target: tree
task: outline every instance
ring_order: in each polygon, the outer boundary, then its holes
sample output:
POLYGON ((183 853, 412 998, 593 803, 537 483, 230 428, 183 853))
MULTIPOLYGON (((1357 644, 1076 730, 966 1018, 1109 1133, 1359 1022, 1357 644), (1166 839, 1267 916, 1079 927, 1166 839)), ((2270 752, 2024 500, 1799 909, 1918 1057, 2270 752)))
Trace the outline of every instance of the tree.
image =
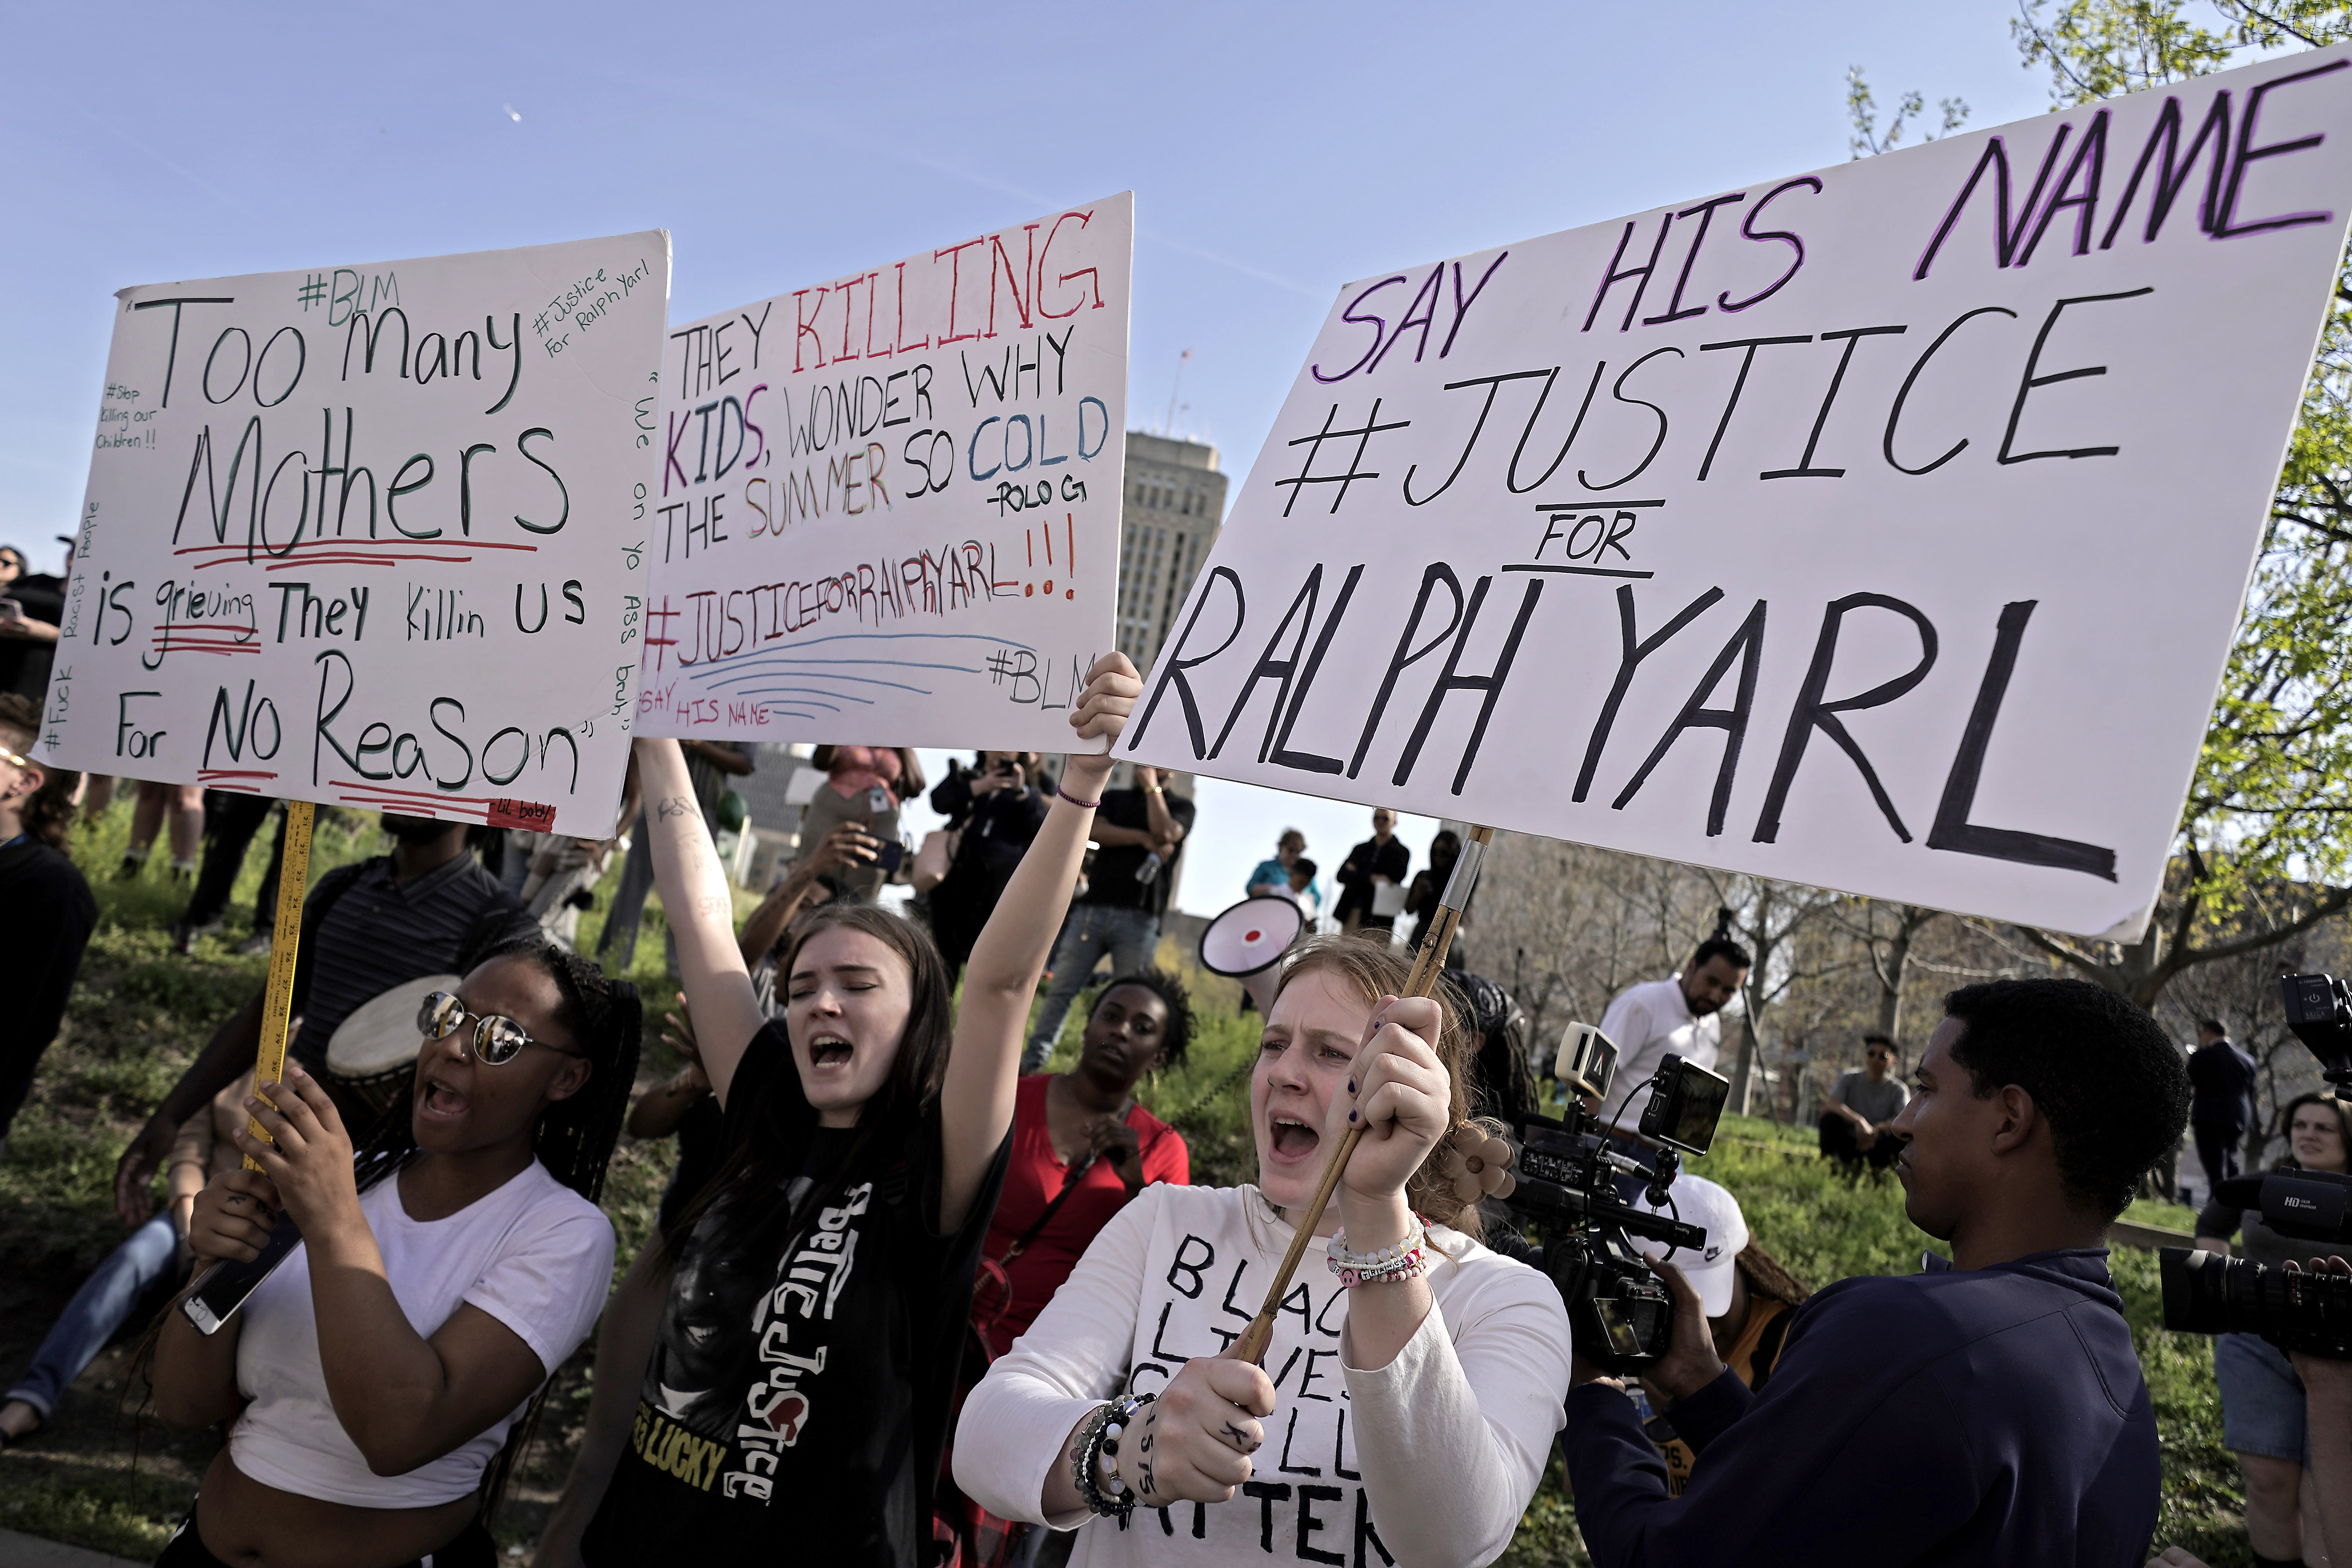
MULTIPOLYGON (((2352 773, 2352 675, 2337 654, 2352 614, 2352 279, 2341 272, 2219 696, 2183 812, 2173 861, 2144 935, 2134 943, 2105 942, 2023 929, 2019 937, 2079 973, 2149 1006, 2178 976, 2199 965, 2241 957, 2291 939, 2352 906, 2352 803, 2341 782, 2352 773)), ((2053 105, 2064 108, 2202 75, 2263 54, 2352 37, 2352 6, 2292 0, 2268 5, 2211 0, 2226 27, 2217 31, 2190 18, 2180 0, 2065 0, 2045 16, 2046 0, 2024 0, 2011 29, 2025 65, 2050 70, 2053 105)))

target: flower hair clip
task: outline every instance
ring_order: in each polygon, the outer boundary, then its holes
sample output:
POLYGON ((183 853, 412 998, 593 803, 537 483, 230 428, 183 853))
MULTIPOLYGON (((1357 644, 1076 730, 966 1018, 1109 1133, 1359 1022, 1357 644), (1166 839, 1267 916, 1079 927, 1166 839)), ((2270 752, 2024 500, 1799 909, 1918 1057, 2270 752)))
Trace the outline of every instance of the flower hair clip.
POLYGON ((1492 1134, 1475 1122, 1457 1130, 1441 1159, 1441 1171, 1449 1179, 1454 1198, 1468 1205, 1487 1198, 1507 1199, 1516 1188, 1516 1178, 1509 1169, 1515 1152, 1507 1139, 1492 1134))

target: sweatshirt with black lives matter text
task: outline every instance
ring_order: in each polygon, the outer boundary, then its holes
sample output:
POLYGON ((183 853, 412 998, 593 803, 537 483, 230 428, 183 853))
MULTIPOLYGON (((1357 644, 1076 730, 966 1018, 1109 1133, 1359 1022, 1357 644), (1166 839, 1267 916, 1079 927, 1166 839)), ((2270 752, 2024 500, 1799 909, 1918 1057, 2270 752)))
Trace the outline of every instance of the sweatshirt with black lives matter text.
POLYGON ((1279 1312, 1265 1365, 1278 1399, 1249 1479, 1230 1501, 1138 1511, 1124 1522, 1077 1512, 1045 1521, 1042 1488, 1080 1418, 1117 1391, 1160 1392, 1189 1359, 1219 1354, 1247 1327, 1293 1235, 1257 1189, 1151 1185, 1107 1226, 1028 1333, 994 1364, 965 1404, 953 1452, 958 1483, 999 1516, 1080 1530, 1073 1568, 1263 1563, 1267 1559, 1360 1568, 1488 1564, 1507 1546, 1540 1478, 1569 1383, 1569 1327, 1557 1289, 1542 1275, 1441 1226, 1430 1236, 1448 1254, 1428 1277, 1437 1306, 1388 1366, 1373 1371, 1349 1366, 1343 1339, 1349 1296, 1328 1268, 1328 1243, 1313 1241, 1279 1312))

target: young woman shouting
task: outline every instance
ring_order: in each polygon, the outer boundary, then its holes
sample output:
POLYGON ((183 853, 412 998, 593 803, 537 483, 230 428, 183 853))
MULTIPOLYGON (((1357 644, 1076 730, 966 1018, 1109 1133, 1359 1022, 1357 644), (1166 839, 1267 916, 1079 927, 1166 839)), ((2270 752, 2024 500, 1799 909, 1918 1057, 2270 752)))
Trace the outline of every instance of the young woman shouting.
MULTIPOLYGON (((1069 900, 1110 759, 1101 753, 1069 757, 1055 802, 972 950, 958 1011, 938 951, 920 930, 874 905, 827 904, 791 931, 779 970, 786 1016, 773 1023, 760 1009, 733 933, 729 891, 673 742, 638 742, 658 885, 673 927, 704 1067, 725 1115, 726 1163, 667 1237, 667 1286, 627 1442, 581 1546, 588 1564, 789 1560, 898 1568, 932 1560, 932 1502, 979 1251, 1003 1174, 1020 1050, 1034 992, 1069 900)), ((1115 654, 1098 662, 1069 720, 1081 742, 1115 739, 1140 688, 1130 663, 1115 654)))
POLYGON ((1259 1184, 1236 1188, 1150 1185, 1112 1219, 1023 1340, 993 1366, 964 1405, 955 1452, 955 1479, 980 1504, 1003 1516, 1077 1530, 1076 1564, 1254 1563, 1278 1548, 1305 1561, 1484 1565, 1506 1548, 1541 1475, 1570 1382, 1569 1327, 1558 1290, 1545 1277, 1478 1244, 1478 1209, 1459 1200, 1442 1168, 1443 1146, 1466 1132, 1465 1031, 1449 1002, 1400 997, 1408 966, 1385 947, 1343 937, 1309 942, 1291 959, 1269 1012, 1250 1093, 1259 1184), (1263 1370, 1225 1354, 1251 1320, 1297 1226, 1318 1237, 1281 1308, 1263 1370), (1306 1213, 1328 1150, 1353 1125, 1365 1128, 1328 1210, 1306 1213))
POLYGON ((196 1198, 189 1242, 199 1259, 252 1259, 268 1239, 273 1212, 293 1217, 304 1241, 216 1334, 202 1337, 177 1310, 167 1312, 153 1363, 156 1412, 182 1431, 234 1419, 228 1445, 206 1472, 194 1510, 158 1561, 168 1568, 394 1568, 430 1555, 438 1568, 491 1563, 482 1479, 536 1389, 589 1333, 609 1289, 614 1232, 595 1203, 634 1076, 641 1019, 634 988, 543 942, 496 949, 447 993, 425 998, 411 1111, 357 1154, 325 1089, 297 1065, 247 1103, 275 1142, 238 1131, 236 1142, 264 1169, 224 1172, 196 1198))

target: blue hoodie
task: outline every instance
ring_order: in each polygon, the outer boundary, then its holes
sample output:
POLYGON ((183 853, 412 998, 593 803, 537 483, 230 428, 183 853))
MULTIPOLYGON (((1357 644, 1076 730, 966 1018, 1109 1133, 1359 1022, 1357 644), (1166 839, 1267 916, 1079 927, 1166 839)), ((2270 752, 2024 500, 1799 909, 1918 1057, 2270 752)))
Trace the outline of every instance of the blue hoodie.
POLYGON ((1597 1568, 1766 1563, 2069 1564, 2141 1568, 2155 1527, 2159 1494, 2158 1439, 2148 1396, 2102 1249, 2044 1252, 1968 1272, 1931 1256, 1920 1276, 1852 1278, 1824 1289, 1799 1310, 1765 1393, 1754 1395, 1729 1372, 1672 1408, 1674 1426, 1699 1455, 1685 1495, 1670 1499, 1663 1459, 1622 1393, 1591 1383, 1570 1393, 1561 1442, 1582 1533, 1597 1568))

